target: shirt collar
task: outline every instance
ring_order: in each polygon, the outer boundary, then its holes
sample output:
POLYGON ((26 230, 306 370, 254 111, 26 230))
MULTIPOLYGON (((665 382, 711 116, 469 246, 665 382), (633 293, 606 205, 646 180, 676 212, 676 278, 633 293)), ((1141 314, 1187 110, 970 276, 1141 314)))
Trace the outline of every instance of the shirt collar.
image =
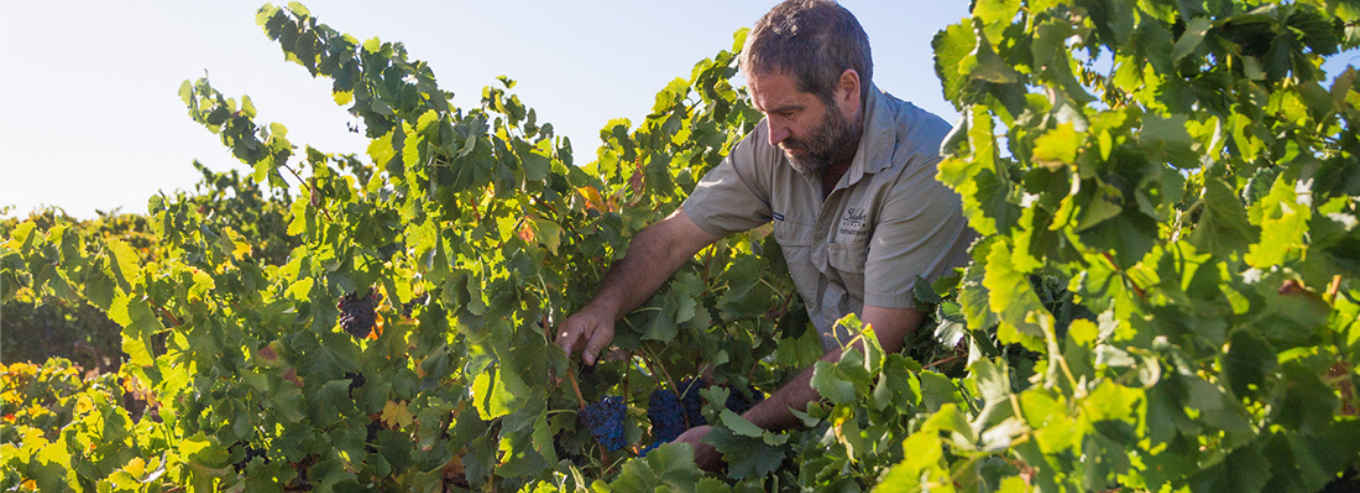
POLYGON ((888 99, 875 85, 871 83, 865 103, 864 121, 863 133, 855 156, 842 181, 848 186, 858 182, 865 173, 877 173, 891 165, 892 152, 896 144, 897 130, 892 109, 887 107, 888 99))

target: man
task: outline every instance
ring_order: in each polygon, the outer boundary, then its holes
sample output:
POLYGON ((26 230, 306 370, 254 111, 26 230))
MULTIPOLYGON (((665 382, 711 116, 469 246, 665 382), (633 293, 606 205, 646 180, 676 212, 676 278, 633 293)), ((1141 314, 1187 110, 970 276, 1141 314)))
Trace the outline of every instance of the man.
MULTIPOLYGON (((768 12, 749 33, 740 61, 755 107, 766 116, 726 159, 703 178, 678 212, 636 234, 624 258, 615 263, 590 305, 561 323, 555 342, 569 352, 580 351, 588 365, 612 342, 615 322, 647 301, 674 271, 703 248, 728 234, 773 222, 773 234, 783 250, 793 280, 822 339, 826 360, 837 361, 848 335, 833 322, 852 312, 872 326, 885 351, 899 352, 906 335, 919 325, 923 314, 913 308, 912 289, 917 275, 934 278, 967 261, 966 250, 974 236, 962 216, 959 197, 936 180, 939 144, 950 128, 942 119, 879 91, 871 82, 872 65, 867 37, 854 16, 831 0, 787 0, 768 12)), ((797 424, 789 408, 801 410, 821 396, 809 386, 813 368, 809 368, 743 416, 766 429, 784 429, 797 424)), ((709 470, 720 466, 720 456, 701 440, 711 427, 694 427, 676 440, 696 446, 696 461, 709 470)))

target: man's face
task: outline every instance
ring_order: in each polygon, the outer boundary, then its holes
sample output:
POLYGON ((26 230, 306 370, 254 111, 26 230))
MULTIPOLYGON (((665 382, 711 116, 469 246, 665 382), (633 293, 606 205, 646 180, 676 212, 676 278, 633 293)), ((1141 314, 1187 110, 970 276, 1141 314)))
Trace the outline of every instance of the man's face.
POLYGON ((817 95, 799 90, 793 78, 782 73, 748 76, 754 106, 767 117, 770 144, 780 147, 797 171, 820 175, 834 165, 850 161, 857 150, 862 127, 857 111, 846 111, 833 97, 829 104, 817 95))

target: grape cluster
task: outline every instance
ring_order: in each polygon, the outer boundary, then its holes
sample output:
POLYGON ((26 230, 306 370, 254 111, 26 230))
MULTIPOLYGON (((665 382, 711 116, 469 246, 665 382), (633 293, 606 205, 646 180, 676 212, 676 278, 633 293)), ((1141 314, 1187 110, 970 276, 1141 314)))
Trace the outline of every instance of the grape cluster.
POLYGON ((684 412, 679 396, 673 391, 666 389, 657 389, 650 395, 647 415, 652 427, 651 432, 657 444, 671 441, 684 432, 687 428, 685 421, 684 412))
POLYGON ((262 458, 264 464, 268 464, 270 461, 265 450, 262 448, 258 449, 248 446, 244 447, 245 456, 241 461, 233 465, 234 468, 237 473, 241 473, 251 461, 256 457, 262 458))
POLYGON ((764 393, 748 385, 747 393, 743 393, 739 389, 731 388, 730 392, 725 404, 726 408, 739 415, 744 413, 765 399, 764 393))
POLYGON ((358 388, 363 387, 366 383, 366 379, 362 373, 346 372, 343 377, 345 379, 349 379, 351 383, 348 387, 350 396, 353 397, 353 391, 358 388))
POLYGON ((378 295, 370 289, 368 294, 363 296, 353 293, 342 296, 337 304, 337 308, 341 310, 340 325, 347 333, 356 338, 363 338, 372 333, 376 317, 376 307, 378 303, 378 295))
POLYGON ((708 383, 704 380, 691 378, 684 380, 679 384, 679 391, 682 396, 681 402, 685 412, 685 417, 689 427, 701 426, 707 424, 701 412, 704 400, 700 394, 700 390, 707 387, 708 383))
POLYGON ((579 413, 579 417, 589 430, 594 438, 609 451, 616 451, 626 446, 623 422, 625 414, 625 404, 622 396, 606 396, 596 403, 589 405, 579 413))

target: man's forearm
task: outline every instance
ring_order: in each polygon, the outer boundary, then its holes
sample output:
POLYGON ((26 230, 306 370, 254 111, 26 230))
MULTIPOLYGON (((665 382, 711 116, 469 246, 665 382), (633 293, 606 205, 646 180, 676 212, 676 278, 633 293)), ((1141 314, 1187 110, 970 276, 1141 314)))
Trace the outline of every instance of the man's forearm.
POLYGON ((602 281, 597 293, 590 303, 590 308, 604 310, 617 320, 644 304, 660 287, 694 253, 686 251, 684 246, 671 241, 668 229, 675 226, 664 223, 660 224, 641 230, 633 239, 624 257, 614 263, 602 281))
MULTIPOLYGON (((772 394, 769 398, 747 411, 743 417, 755 424, 769 430, 780 430, 797 426, 799 420, 789 409, 805 412, 808 404, 823 398, 810 384, 815 368, 814 364, 800 372, 794 379, 772 394)), ((905 337, 919 326, 923 314, 913 309, 889 309, 866 306, 862 320, 874 327, 879 344, 886 352, 895 353, 904 345, 905 337)), ((824 355, 819 361, 834 363, 840 360, 843 350, 838 348, 824 355)), ((854 345, 861 353, 865 352, 861 342, 854 345)))
MULTIPOLYGON (((821 395, 811 387, 810 383, 816 365, 805 369, 769 397, 746 412, 743 417, 762 428, 776 431, 791 428, 798 425, 798 418, 791 413, 790 408, 803 413, 809 403, 821 399, 821 395)), ((837 349, 823 357, 821 361, 835 361, 839 359, 842 350, 837 349)))

